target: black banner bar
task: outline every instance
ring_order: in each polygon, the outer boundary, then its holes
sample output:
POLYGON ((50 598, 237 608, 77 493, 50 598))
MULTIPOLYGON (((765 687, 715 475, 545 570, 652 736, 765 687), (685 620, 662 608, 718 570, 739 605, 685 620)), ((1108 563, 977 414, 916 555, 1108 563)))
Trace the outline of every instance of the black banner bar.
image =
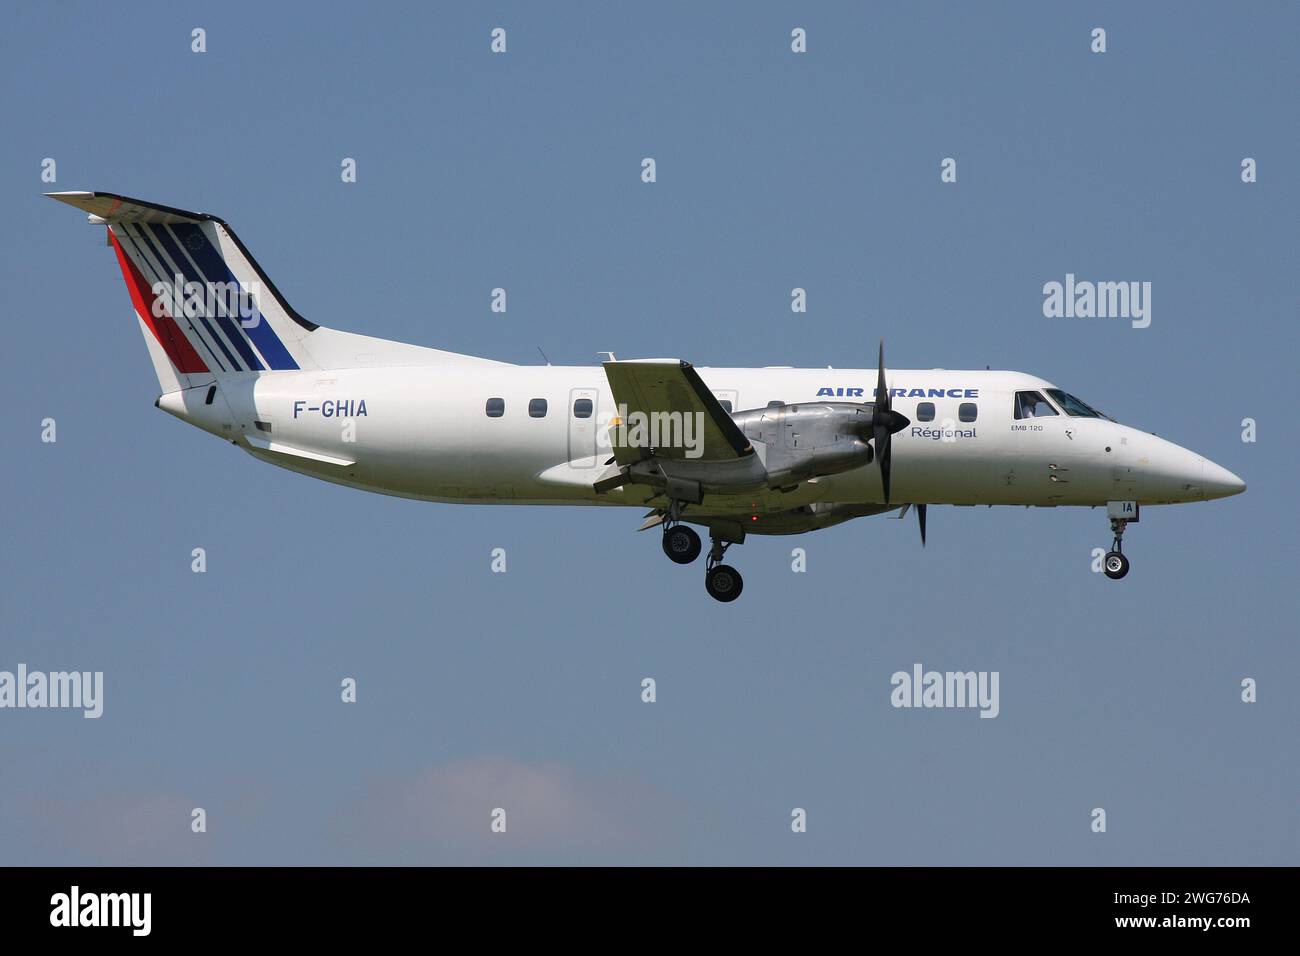
POLYGON ((74 937, 81 944, 110 939, 237 941, 276 938, 375 941, 407 938, 412 933, 475 926, 496 938, 546 926, 545 937, 564 925, 621 934, 606 939, 661 938, 670 927, 700 924, 741 938, 844 928, 860 936, 922 933, 924 939, 1031 939, 1045 935, 1128 937, 1177 945, 1200 939, 1228 945, 1257 931, 1286 932, 1292 917, 1282 912, 1294 884, 1294 870, 1278 868, 962 868, 688 869, 186 868, 32 868, 0 870, 4 885, 0 915, 6 939, 74 937))

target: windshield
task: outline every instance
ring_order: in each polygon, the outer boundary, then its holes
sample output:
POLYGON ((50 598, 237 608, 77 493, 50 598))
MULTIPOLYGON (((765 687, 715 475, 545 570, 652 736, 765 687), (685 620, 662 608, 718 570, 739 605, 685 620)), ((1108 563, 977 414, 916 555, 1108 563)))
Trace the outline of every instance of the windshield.
POLYGON ((1058 389, 1046 389, 1047 393, 1069 416, 1078 417, 1103 418, 1110 419, 1107 415, 1098 411, 1076 397, 1058 389))

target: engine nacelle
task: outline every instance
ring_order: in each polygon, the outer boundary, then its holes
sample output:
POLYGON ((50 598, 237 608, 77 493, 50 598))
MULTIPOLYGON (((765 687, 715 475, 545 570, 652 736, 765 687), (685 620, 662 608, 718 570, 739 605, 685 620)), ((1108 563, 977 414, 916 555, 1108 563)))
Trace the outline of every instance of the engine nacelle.
POLYGON ((728 459, 665 458, 653 455, 627 465, 617 483, 647 485, 660 494, 688 503, 701 504, 705 494, 741 494, 766 488, 788 489, 807 479, 837 474, 872 463, 874 452, 870 439, 874 407, 868 403, 818 402, 769 407, 736 413, 731 416, 748 440, 756 444, 756 454, 728 459))
POLYGON ((873 458, 873 450, 868 441, 871 431, 873 408, 870 404, 835 402, 818 402, 769 407, 736 413, 733 418, 747 438, 763 445, 768 487, 784 487, 812 478, 836 474, 869 464, 873 458))

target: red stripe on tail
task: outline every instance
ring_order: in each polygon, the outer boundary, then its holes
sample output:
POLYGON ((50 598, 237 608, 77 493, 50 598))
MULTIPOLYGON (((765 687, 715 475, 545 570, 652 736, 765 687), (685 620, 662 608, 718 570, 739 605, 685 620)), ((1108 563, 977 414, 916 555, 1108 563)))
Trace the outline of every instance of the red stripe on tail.
POLYGON ((181 331, 175 320, 164 312, 160 317, 153 314, 153 292, 141 272, 125 253, 113 232, 109 228, 109 235, 137 313, 150 330, 178 371, 182 373, 209 372, 208 366, 181 331))

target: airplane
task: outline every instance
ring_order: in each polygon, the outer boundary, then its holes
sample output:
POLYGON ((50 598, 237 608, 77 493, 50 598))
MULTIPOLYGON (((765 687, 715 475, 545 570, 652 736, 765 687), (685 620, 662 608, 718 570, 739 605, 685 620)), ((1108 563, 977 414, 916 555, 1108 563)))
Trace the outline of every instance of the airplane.
POLYGON ((104 192, 53 192, 46 195, 86 212, 116 254, 161 390, 155 406, 274 465, 350 488, 445 503, 648 507, 639 531, 659 527, 666 556, 687 565, 703 552, 697 525, 710 533, 705 580, 708 595, 728 603, 741 594, 744 579, 723 557, 750 535, 791 535, 827 528, 858 517, 914 510, 924 545, 929 504, 1107 507, 1113 539, 1101 565, 1107 577, 1120 580, 1130 571, 1121 540, 1144 506, 1216 499, 1238 494, 1247 486, 1235 474, 1187 448, 1118 422, 1043 378, 1014 371, 886 368, 882 339, 876 369, 698 368, 677 358, 609 359, 593 366, 522 366, 333 329, 308 321, 292 308, 229 225, 217 217, 104 192))

